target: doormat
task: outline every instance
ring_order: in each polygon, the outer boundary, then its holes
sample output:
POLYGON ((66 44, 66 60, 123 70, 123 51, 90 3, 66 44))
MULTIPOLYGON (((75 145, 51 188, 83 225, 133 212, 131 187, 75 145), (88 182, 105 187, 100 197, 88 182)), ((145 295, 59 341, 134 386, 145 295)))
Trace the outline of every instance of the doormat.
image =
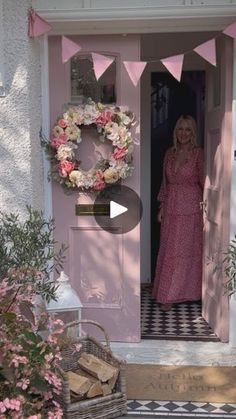
POLYGON ((127 364, 127 397, 130 401, 134 399, 141 400, 157 400, 186 401, 236 403, 236 367, 175 366, 138 364, 127 364))

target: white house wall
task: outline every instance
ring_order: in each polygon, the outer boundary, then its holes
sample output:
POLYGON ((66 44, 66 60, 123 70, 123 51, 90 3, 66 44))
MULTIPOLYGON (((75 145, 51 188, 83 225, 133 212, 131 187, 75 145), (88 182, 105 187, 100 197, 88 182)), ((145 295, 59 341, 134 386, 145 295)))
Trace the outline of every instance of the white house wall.
POLYGON ((42 208, 43 197, 42 180, 42 155, 39 137, 41 122, 41 105, 39 45, 37 40, 29 40, 27 32, 27 11, 31 3, 27 0, 3 0, 2 5, 2 22, 0 22, 3 48, 2 53, 4 59, 1 70, 4 77, 0 100, 0 164, 1 168, 0 189, 1 198, 0 207, 1 211, 18 211, 24 215, 26 203, 37 208, 42 208))

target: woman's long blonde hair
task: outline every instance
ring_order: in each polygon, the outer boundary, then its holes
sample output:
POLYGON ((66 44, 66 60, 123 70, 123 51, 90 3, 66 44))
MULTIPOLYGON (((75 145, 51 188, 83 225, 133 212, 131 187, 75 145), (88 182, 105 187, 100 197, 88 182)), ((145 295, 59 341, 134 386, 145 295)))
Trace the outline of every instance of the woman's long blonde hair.
POLYGON ((177 132, 180 125, 182 121, 184 121, 188 122, 189 126, 190 127, 192 132, 192 136, 191 141, 192 147, 196 147, 197 145, 197 126, 195 120, 192 116, 188 115, 184 116, 182 115, 177 121, 174 129, 173 136, 173 147, 175 151, 177 150, 178 146, 177 132))

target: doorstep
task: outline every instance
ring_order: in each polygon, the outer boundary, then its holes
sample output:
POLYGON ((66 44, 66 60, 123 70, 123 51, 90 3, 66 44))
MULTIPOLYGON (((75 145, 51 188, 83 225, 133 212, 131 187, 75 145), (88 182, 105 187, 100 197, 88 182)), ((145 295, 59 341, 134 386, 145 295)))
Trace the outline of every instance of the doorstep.
POLYGON ((149 364, 172 365, 185 365, 208 366, 236 366, 236 348, 232 348, 228 343, 216 342, 205 342, 169 340, 146 340, 144 339, 137 343, 133 343, 111 342, 111 350, 118 355, 128 363, 136 363, 140 364, 144 363, 149 364))

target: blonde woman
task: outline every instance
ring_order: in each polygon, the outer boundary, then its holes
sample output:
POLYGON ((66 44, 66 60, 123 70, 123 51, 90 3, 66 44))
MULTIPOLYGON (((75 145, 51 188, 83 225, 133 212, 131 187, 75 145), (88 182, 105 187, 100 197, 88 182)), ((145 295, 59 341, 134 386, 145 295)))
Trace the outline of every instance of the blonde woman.
POLYGON ((181 116, 178 120, 174 129, 173 138, 173 146, 165 153, 163 172, 163 181, 158 196, 159 205, 158 220, 161 224, 161 236, 160 247, 157 259, 156 271, 152 295, 165 311, 171 310, 173 304, 188 301, 201 300, 202 260, 202 234, 203 222, 200 204, 202 200, 203 182, 203 150, 197 146, 197 132, 195 120, 190 116, 181 116))

